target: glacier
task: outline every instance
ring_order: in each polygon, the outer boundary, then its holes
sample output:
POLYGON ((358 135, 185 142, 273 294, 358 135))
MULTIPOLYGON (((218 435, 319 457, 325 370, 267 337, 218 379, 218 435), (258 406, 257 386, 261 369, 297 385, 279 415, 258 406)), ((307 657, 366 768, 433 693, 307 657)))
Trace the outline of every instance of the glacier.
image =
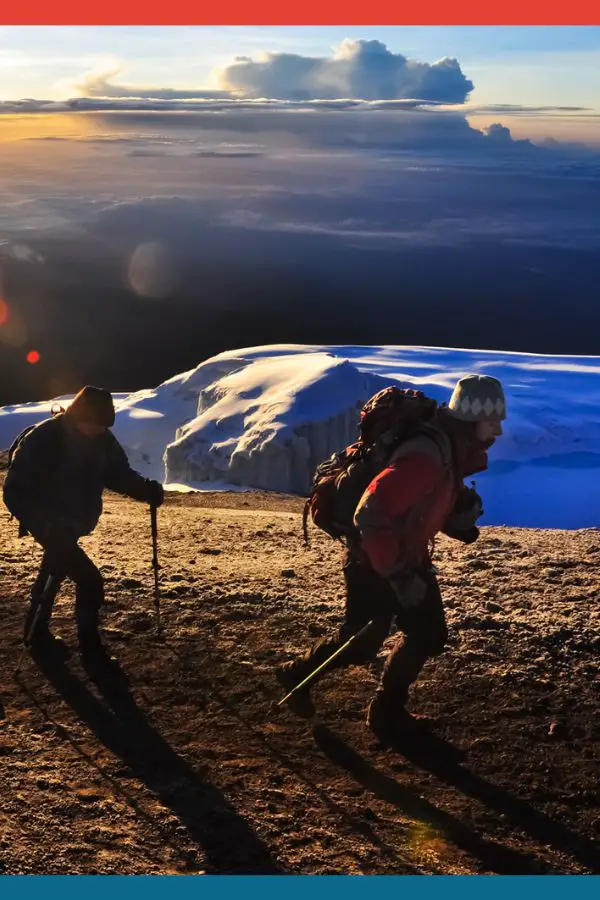
MULTIPOLYGON (((477 476, 477 486, 484 498, 484 524, 548 528, 592 528, 600 525, 600 357, 560 356, 481 350, 405 346, 285 345, 243 348, 220 354, 150 390, 114 395, 117 410, 114 430, 135 468, 175 490, 259 489, 306 494, 316 464, 355 438, 360 406, 376 391, 389 384, 418 388, 439 401, 448 400, 456 381, 467 372, 481 372, 500 378, 506 390, 508 413, 504 435, 491 450, 489 471, 477 476)), ((53 401, 6 406, 0 409, 0 446, 7 447, 24 427, 49 415, 53 401)), ((71 397, 57 398, 66 406, 71 397)))

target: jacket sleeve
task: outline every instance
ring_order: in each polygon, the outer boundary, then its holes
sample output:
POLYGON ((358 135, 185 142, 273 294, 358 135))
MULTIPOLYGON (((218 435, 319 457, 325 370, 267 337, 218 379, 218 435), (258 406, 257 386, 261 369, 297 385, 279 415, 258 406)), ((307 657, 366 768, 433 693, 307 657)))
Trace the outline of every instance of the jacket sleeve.
POLYGON ((425 503, 440 475, 439 464, 429 456, 413 454, 401 457, 397 462, 383 470, 368 486, 357 507, 354 521, 361 534, 361 545, 375 571, 383 577, 389 577, 420 563, 419 548, 411 546, 410 537, 413 516, 425 503))
POLYGON ((133 469, 130 465, 124 450, 111 432, 107 452, 107 461, 104 482, 105 487, 115 492, 142 502, 149 502, 150 495, 149 490, 149 481, 133 469))
POLYGON ((4 502, 11 514, 20 522, 29 527, 44 519, 43 496, 44 483, 57 452, 58 432, 59 424, 51 419, 37 426, 25 436, 17 450, 6 476, 3 492, 4 502))

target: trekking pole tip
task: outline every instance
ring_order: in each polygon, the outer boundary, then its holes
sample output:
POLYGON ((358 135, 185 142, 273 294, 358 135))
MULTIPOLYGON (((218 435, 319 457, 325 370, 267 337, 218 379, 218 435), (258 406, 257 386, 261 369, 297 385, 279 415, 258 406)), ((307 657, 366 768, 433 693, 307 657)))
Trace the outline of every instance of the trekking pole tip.
POLYGON ((283 701, 270 700, 267 710, 267 717, 270 718, 277 715, 281 710, 283 701))

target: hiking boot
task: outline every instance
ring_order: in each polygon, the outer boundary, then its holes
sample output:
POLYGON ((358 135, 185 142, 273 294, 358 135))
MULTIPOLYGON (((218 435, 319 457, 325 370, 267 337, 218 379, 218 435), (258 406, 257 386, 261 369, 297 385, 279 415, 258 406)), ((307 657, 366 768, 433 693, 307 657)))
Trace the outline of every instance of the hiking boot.
POLYGON ((392 710, 382 699, 382 695, 378 694, 370 703, 367 713, 366 724, 383 745, 392 745, 396 742, 411 736, 420 735, 426 732, 432 721, 428 717, 411 713, 403 707, 392 710))
MULTIPOLYGON (((309 674, 304 665, 300 665, 296 662, 291 662, 283 665, 277 669, 275 674, 278 682, 287 694, 309 674)), ((296 692, 289 699, 285 705, 295 714, 303 718, 310 718, 315 715, 316 711, 310 695, 310 684, 296 692)))

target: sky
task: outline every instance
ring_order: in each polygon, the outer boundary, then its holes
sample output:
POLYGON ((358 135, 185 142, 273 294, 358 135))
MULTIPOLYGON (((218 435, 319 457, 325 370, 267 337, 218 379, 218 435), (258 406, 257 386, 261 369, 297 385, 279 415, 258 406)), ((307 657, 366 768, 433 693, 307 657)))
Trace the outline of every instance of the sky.
POLYGON ((119 390, 148 387, 226 348, 283 341, 316 343, 391 342, 557 353, 597 353, 600 231, 600 28, 401 27, 385 28, 56 28, 0 28, 0 396, 0 400, 51 397, 89 380, 119 390), (42 353, 33 378, 23 361, 31 348, 42 353))
POLYGON ((600 144, 600 121, 590 114, 600 114, 600 27, 467 27, 463 26, 311 27, 56 27, 0 27, 0 101, 27 98, 58 100, 83 94, 89 73, 110 73, 113 84, 192 91, 220 87, 219 75, 238 55, 258 60, 261 53, 281 53, 312 57, 331 57, 345 39, 377 41, 408 58, 431 63, 443 57, 455 57, 474 87, 466 100, 467 111, 474 109, 483 127, 495 119, 477 109, 482 106, 585 107, 585 111, 530 116, 503 111, 502 121, 518 137, 552 137, 600 144))

